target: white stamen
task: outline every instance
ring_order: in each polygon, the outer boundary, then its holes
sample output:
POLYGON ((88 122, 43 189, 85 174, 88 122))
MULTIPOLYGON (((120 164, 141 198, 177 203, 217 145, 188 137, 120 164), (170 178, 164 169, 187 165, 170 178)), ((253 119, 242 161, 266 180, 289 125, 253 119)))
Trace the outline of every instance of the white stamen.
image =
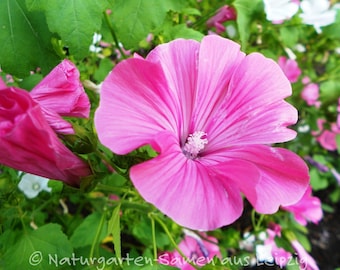
POLYGON ((192 159, 196 158, 199 152, 204 149, 205 145, 208 143, 207 134, 207 133, 200 131, 195 131, 194 133, 189 135, 187 139, 187 141, 184 146, 183 149, 184 154, 189 158, 192 159))

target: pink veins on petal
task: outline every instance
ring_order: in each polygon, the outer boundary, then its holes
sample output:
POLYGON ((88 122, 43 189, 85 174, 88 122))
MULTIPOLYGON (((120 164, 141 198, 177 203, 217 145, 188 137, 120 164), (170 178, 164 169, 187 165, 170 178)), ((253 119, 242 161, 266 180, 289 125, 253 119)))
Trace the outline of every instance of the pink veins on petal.
POLYGON ((270 144, 288 141, 295 138, 296 132, 286 127, 297 122, 297 110, 283 99, 291 95, 291 86, 283 72, 275 62, 257 53, 246 55, 240 51, 240 46, 233 41, 214 35, 203 37, 201 42, 179 39, 158 46, 150 52, 145 59, 139 56, 125 60, 118 64, 103 82, 100 103, 95 115, 95 124, 101 143, 117 154, 124 155, 148 143, 159 153, 157 157, 134 166, 130 169, 130 177, 136 188, 146 201, 151 203, 182 226, 200 230, 210 230, 232 223, 242 214, 243 207, 242 193, 259 213, 274 213, 281 206, 294 204, 302 197, 309 183, 308 169, 302 158, 287 149, 269 147, 270 144))

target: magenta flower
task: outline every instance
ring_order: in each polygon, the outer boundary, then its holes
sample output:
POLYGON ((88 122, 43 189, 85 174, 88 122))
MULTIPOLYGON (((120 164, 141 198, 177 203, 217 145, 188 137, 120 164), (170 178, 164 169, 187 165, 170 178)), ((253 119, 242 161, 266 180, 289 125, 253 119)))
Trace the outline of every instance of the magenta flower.
POLYGON ((332 123, 331 126, 331 130, 324 129, 324 124, 327 122, 323 119, 318 119, 317 121, 317 125, 319 129, 318 131, 312 131, 311 134, 316 137, 316 139, 324 149, 331 151, 337 150, 337 146, 336 139, 337 134, 340 134, 340 130, 336 123, 332 123))
POLYGON ((303 98, 309 106, 313 106, 314 105, 318 108, 320 107, 321 103, 322 102, 318 101, 319 97, 319 88, 318 84, 312 83, 310 83, 305 86, 304 87, 301 93, 302 100, 303 98))
POLYGON ((5 83, 0 76, 0 90, 6 88, 7 87, 5 83))
POLYGON ((211 28, 214 27, 216 28, 216 33, 218 34, 222 33, 226 31, 226 27, 222 24, 227 21, 236 20, 236 10, 232 7, 227 5, 223 5, 220 9, 217 10, 216 14, 209 19, 207 20, 206 25, 211 28))
POLYGON ((69 184, 75 186, 79 186, 80 178, 91 174, 90 168, 86 163, 71 152, 58 138, 47 122, 39 104, 32 99, 28 92, 14 87, 0 88, 0 163, 18 170, 48 178, 64 181, 69 184))
POLYGON ((207 240, 202 240, 199 236, 193 235, 185 235, 184 239, 180 243, 178 246, 179 248, 187 258, 183 258, 177 251, 171 252, 166 252, 162 254, 158 257, 158 262, 162 264, 177 267, 182 270, 194 270, 195 268, 190 265, 189 262, 193 263, 198 266, 203 266, 212 261, 215 256, 221 257, 221 253, 217 244, 217 239, 213 237, 202 233, 202 237, 207 240))
POLYGON ((258 53, 247 55, 241 52, 238 44, 215 35, 203 37, 202 43, 191 40, 180 39, 158 46, 144 59, 140 57, 125 60, 118 64, 103 82, 99 107, 95 115, 95 123, 100 141, 114 152, 123 155, 144 145, 151 145, 159 155, 152 159, 132 167, 129 174, 135 186, 145 200, 153 204, 179 224, 193 229, 210 230, 234 222, 241 214, 243 209, 242 192, 259 213, 275 213, 281 205, 289 205, 298 201, 304 193, 309 182, 308 169, 301 157, 285 149, 269 147, 268 144, 292 140, 297 134, 286 127, 297 122, 297 110, 283 99, 291 94, 291 85, 277 64, 258 53))
POLYGON ((31 97, 37 102, 39 103, 48 122, 57 133, 69 134, 73 134, 74 132, 71 124, 61 118, 62 116, 75 117, 83 117, 87 118, 89 116, 90 108, 90 102, 79 79, 80 75, 78 70, 74 64, 70 61, 65 59, 48 74, 38 85, 34 87, 30 93, 31 97))
POLYGON ((279 65, 291 83, 297 82, 298 79, 301 74, 301 71, 296 61, 292 59, 289 59, 283 56, 281 56, 280 58, 279 56, 278 63, 279 65))
POLYGON ((263 241, 263 244, 259 244, 255 242, 255 236, 253 242, 255 245, 255 249, 257 264, 258 265, 269 263, 269 264, 273 265, 274 263, 282 268, 286 265, 290 258, 292 258, 292 254, 283 249, 277 246, 275 241, 275 237, 281 237, 281 226, 274 223, 270 223, 268 228, 266 232, 262 232, 258 234, 258 239, 263 241))
POLYGON ((307 225, 307 221, 310 221, 316 224, 321 220, 323 215, 321 206, 321 202, 319 198, 314 196, 312 196, 312 190, 311 186, 309 186, 302 198, 296 204, 288 206, 283 207, 283 209, 292 213, 293 213, 295 220, 299 223, 304 226, 307 225))
POLYGON ((337 113, 337 117, 336 124, 339 130, 340 128, 340 97, 338 100, 337 113))
POLYGON ((309 270, 319 270, 319 268, 313 257, 310 256, 305 249, 297 240, 293 240, 291 243, 293 247, 297 254, 299 262, 300 268, 300 269, 309 270))

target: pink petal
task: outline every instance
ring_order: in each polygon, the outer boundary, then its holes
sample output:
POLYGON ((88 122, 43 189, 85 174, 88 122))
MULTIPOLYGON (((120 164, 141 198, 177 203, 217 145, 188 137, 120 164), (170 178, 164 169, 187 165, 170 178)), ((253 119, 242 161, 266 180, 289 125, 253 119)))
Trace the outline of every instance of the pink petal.
POLYGON ((212 116, 219 108, 228 93, 228 88, 233 72, 244 58, 245 54, 240 51, 240 46, 236 43, 230 40, 222 38, 216 35, 209 35, 202 40, 199 53, 197 90, 196 103, 193 119, 195 130, 200 130, 205 131, 204 129, 208 122, 211 121, 212 116))
POLYGON ((5 130, 0 125, 0 163, 13 168, 26 172, 53 179, 61 180, 71 185, 75 186, 79 185, 80 178, 91 174, 89 166, 82 160, 73 154, 58 138, 45 119, 39 105, 30 97, 29 93, 23 90, 11 87, 0 91, 0 122, 7 121, 11 125, 7 125, 5 130))
POLYGON ((125 60, 117 65, 104 81, 102 86, 100 103, 95 115, 94 121, 100 141, 114 152, 118 154, 125 154, 143 145, 151 143, 158 132, 165 130, 169 130, 178 135, 177 126, 181 126, 177 119, 181 119, 179 116, 181 112, 175 107, 176 102, 172 92, 168 88, 167 83, 160 65, 136 58, 125 60))
POLYGON ((317 197, 312 196, 312 190, 311 186, 309 186, 306 191, 302 198, 296 203, 292 205, 289 205, 282 208, 285 210, 293 213, 295 218, 297 222, 304 226, 307 225, 307 221, 310 221, 316 224, 322 219, 323 214, 321 206, 321 202, 319 198, 317 197))
POLYGON ((336 138, 337 134, 333 132, 328 130, 324 130, 321 134, 322 135, 318 136, 316 140, 320 143, 322 147, 326 149, 326 150, 333 151, 337 149, 336 138))
POLYGON ((7 88, 7 87, 5 83, 1 77, 0 78, 0 90, 7 88))
MULTIPOLYGON (((221 257, 221 253, 217 244, 217 239, 213 237, 208 236, 204 234, 205 235, 201 235, 206 239, 210 241, 209 242, 202 239, 198 236, 194 237, 186 235, 182 241, 180 242, 178 246, 185 256, 198 266, 205 266, 208 262, 212 261, 215 256, 221 257)), ((183 270, 195 270, 195 268, 190 265, 177 251, 172 252, 174 253, 168 255, 168 257, 162 257, 164 258, 168 258, 168 261, 162 261, 168 265, 171 261, 177 263, 173 266, 176 266, 183 270)))
POLYGON ((219 149, 230 145, 261 144, 268 144, 287 141, 295 138, 296 132, 286 127, 297 122, 297 112, 295 108, 282 100, 291 94, 291 87, 289 82, 278 65, 273 61, 257 53, 253 53, 246 57, 234 72, 229 84, 228 93, 225 100, 221 105, 216 112, 209 116, 211 121, 204 130, 208 135, 210 142, 208 146, 210 150, 219 149))
POLYGON ((153 159, 135 166, 131 168, 130 175, 135 186, 145 200, 153 204, 164 213, 181 225, 192 229, 205 230, 211 230, 231 223, 241 215, 242 209, 242 199, 237 188, 233 183, 227 183, 217 175, 199 162, 188 159, 184 156, 173 134, 165 132, 159 134, 157 140, 162 142, 160 146, 161 150, 160 155, 153 159))
POLYGON ((289 59, 283 56, 281 56, 280 58, 279 56, 278 63, 279 65, 287 77, 290 82, 295 83, 298 79, 301 74, 301 71, 296 61, 292 59, 289 59))
POLYGON ((252 174, 248 172, 248 167, 244 171, 244 177, 236 182, 239 187, 256 210, 261 213, 268 214, 276 212, 281 205, 285 206, 293 204, 300 200, 309 184, 308 168, 302 159, 297 155, 287 149, 279 148, 272 148, 267 146, 257 145, 231 148, 224 154, 232 159, 246 161, 251 163, 256 167, 260 174, 259 180, 254 181, 252 174))
POLYGON ((177 117, 181 120, 179 128, 179 132, 183 144, 188 136, 188 128, 190 124, 196 95, 197 73, 197 55, 200 45, 197 41, 191 40, 177 39, 176 41, 160 45, 150 52, 146 59, 147 60, 161 65, 167 82, 169 91, 171 91, 176 103, 176 108, 179 114, 177 117))
POLYGON ((33 99, 37 101, 41 106, 45 108, 61 115, 61 116, 80 117, 88 117, 90 109, 90 102, 79 79, 80 75, 78 70, 72 62, 68 60, 64 60, 57 66, 30 92, 33 99))
POLYGON ((309 83, 311 84, 307 84, 303 89, 301 93, 301 97, 306 101, 309 106, 315 105, 319 97, 319 87, 318 85, 314 83, 309 83))
POLYGON ((291 243, 296 252, 297 252, 299 260, 300 268, 301 269, 315 270, 319 270, 319 268, 316 263, 314 259, 310 256, 304 248, 297 240, 293 240, 291 243))
POLYGON ((66 135, 71 134, 75 134, 75 132, 72 126, 72 124, 65 120, 59 115, 55 112, 51 110, 46 109, 45 107, 41 107, 41 109, 43 113, 45 118, 49 124, 52 129, 57 133, 60 134, 64 134, 66 135))

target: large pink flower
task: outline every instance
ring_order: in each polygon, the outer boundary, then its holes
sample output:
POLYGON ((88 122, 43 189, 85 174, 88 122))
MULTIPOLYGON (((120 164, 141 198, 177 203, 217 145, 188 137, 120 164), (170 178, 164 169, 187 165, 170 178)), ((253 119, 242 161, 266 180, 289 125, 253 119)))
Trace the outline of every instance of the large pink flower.
POLYGON ((34 101, 28 92, 17 88, 0 88, 0 163, 19 170, 48 178, 60 180, 64 181, 69 184, 75 186, 79 185, 80 178, 91 174, 89 166, 82 160, 75 155, 60 141, 55 133, 47 122, 39 104, 34 101))
POLYGON ((53 129, 58 133, 69 134, 73 134, 74 132, 71 124, 61 118, 61 116, 78 117, 88 117, 90 110, 90 102, 79 79, 80 75, 78 70, 74 64, 69 60, 65 59, 48 74, 39 84, 34 87, 30 93, 32 98, 39 103, 48 122, 53 129))
POLYGON ((260 213, 275 213, 281 205, 288 205, 297 202, 302 196, 307 187, 309 179, 307 166, 299 156, 285 149, 279 148, 271 148, 268 144, 287 141, 295 138, 296 133, 286 127, 297 122, 297 110, 282 99, 291 94, 291 85, 278 65, 273 61, 257 53, 246 55, 241 52, 238 44, 215 35, 204 37, 201 43, 191 40, 180 39, 158 46, 144 59, 140 57, 126 60, 117 65, 103 82, 100 105, 95 115, 95 123, 100 141, 114 152, 123 155, 139 147, 149 144, 159 153, 157 157, 132 167, 130 171, 130 176, 135 186, 143 197, 181 225, 195 229, 210 230, 231 223, 241 215, 243 209, 242 192, 260 213))

